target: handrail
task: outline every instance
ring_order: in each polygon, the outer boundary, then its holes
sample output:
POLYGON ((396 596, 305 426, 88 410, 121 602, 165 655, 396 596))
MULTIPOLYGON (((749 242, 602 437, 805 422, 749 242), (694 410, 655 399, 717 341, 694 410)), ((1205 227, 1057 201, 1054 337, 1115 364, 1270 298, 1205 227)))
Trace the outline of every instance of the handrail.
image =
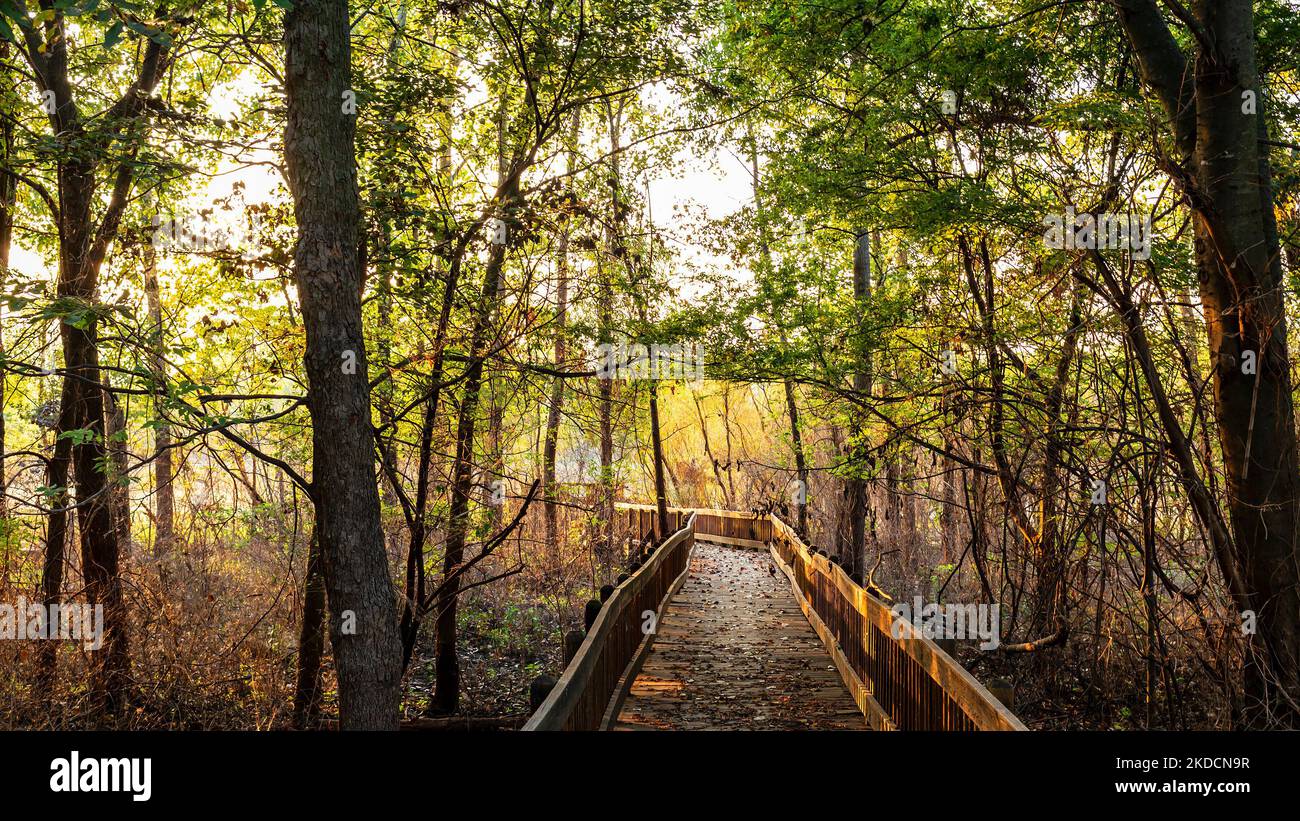
MULTIPOLYGON (((615 503, 616 513, 626 513, 628 517, 628 526, 633 538, 652 531, 658 536, 663 536, 659 532, 656 506, 631 503, 615 503)), ((669 533, 674 533, 683 526, 684 518, 694 511, 675 508, 669 508, 668 522, 669 526, 669 533)))
MULTIPOLYGON (((766 549, 787 577, 806 617, 822 641, 863 714, 874 728, 884 730, 1027 730, 1024 724, 952 657, 918 631, 907 631, 906 637, 894 638, 896 618, 887 605, 854 582, 841 567, 809 549, 792 529, 776 515, 723 510, 671 508, 668 523, 677 530, 608 598, 571 663, 524 730, 599 729, 611 721, 654 637, 642 634, 642 615, 652 609, 659 617, 686 576, 695 538, 766 549)), ((651 505, 618 504, 634 536, 656 529, 657 509, 651 505)))
POLYGON ((895 616, 884 602, 853 581, 841 567, 808 549, 792 528, 774 514, 747 514, 739 511, 697 510, 696 537, 755 547, 769 546, 773 559, 789 579, 803 611, 818 634, 867 720, 877 729, 984 730, 1026 730, 1026 726, 961 665, 922 633, 911 629, 901 638, 894 639, 895 616))
MULTIPOLYGON (((557 730, 600 730, 609 705, 619 699, 634 677, 626 674, 633 663, 644 657, 644 651, 653 640, 653 633, 645 633, 643 616, 648 610, 662 616, 664 606, 685 578, 694 541, 695 514, 688 512, 685 523, 680 525, 628 579, 619 585, 605 602, 575 655, 545 700, 522 728, 526 731, 557 730)), ((620 505, 630 518, 637 517, 634 527, 642 527, 637 506, 620 505)), ((671 521, 680 524, 683 513, 679 511, 671 521)))

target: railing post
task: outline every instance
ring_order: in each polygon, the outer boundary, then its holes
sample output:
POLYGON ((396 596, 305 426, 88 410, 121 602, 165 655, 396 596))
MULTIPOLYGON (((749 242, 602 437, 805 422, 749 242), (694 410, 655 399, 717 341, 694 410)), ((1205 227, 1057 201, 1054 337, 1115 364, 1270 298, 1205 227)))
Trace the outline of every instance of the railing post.
POLYGON ((985 688, 1004 705, 1009 710, 1014 711, 1015 693, 1014 683, 1009 679, 1000 677, 990 680, 985 688))
POLYGON ((602 605, 600 601, 594 600, 590 600, 586 603, 584 615, 584 626, 586 631, 589 631, 599 615, 602 605))
POLYGON ((529 690, 530 712, 536 712, 544 702, 556 684, 556 680, 548 676, 538 676, 531 681, 529 690))
POLYGON ((585 636, 584 632, 576 629, 565 633, 563 640, 563 647, 564 665, 567 666, 577 654, 580 648, 585 636))

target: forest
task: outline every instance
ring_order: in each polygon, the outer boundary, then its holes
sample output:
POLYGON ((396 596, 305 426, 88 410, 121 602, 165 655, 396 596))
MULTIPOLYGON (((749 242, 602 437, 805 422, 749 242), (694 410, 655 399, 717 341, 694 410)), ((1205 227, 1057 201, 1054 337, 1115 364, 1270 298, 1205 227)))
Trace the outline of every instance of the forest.
POLYGON ((653 698, 700 707, 698 725, 795 727, 789 706, 822 680, 906 729, 909 714, 867 667, 895 656, 935 660, 980 703, 965 714, 1034 730, 1300 729, 1300 464, 1290 309, 1300 304, 1300 1, 1284 0, 0 0, 0 730, 533 729, 604 686, 594 710, 654 724, 653 698), (856 615, 913 604, 981 614, 981 634, 892 641, 856 615), (650 693, 684 656, 733 693, 650 693), (824 653, 814 662, 781 660, 790 642, 824 653))

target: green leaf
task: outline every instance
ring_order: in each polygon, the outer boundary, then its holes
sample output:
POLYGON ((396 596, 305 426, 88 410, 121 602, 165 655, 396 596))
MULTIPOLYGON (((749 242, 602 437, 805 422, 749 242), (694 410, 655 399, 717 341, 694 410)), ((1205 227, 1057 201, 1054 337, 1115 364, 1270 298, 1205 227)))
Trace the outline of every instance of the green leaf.
POLYGON ((37 493, 47 500, 51 500, 61 495, 67 491, 67 487, 59 486, 51 486, 41 485, 36 489, 37 493))
POLYGON ((92 442, 96 439, 96 432, 92 429, 87 428, 69 430, 59 434, 58 439, 68 439, 72 441, 74 446, 78 446, 88 444, 92 442))
POLYGON ((119 20, 114 23, 107 31, 105 35, 104 46, 106 50, 111 49, 120 40, 123 30, 123 22, 119 20))

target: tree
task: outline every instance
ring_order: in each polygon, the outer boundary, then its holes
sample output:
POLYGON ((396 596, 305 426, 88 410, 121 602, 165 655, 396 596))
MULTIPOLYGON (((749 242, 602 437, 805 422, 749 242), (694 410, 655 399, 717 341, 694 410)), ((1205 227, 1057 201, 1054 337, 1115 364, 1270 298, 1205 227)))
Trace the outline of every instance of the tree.
POLYGON ((312 490, 323 575, 331 612, 330 633, 339 683, 340 726, 346 729, 396 729, 401 668, 395 602, 380 522, 366 350, 360 312, 364 273, 354 148, 355 96, 351 86, 351 45, 347 3, 342 0, 310 0, 296 3, 285 15, 285 85, 288 104, 284 148, 298 231, 293 267, 307 339, 305 363, 309 382, 308 405, 312 420, 312 490))
POLYGON ((1246 0, 1194 4, 1193 11, 1177 10, 1177 21, 1191 36, 1191 48, 1181 48, 1154 0, 1122 0, 1114 6, 1136 58, 1144 86, 1163 108, 1171 151, 1165 170, 1180 188, 1194 219, 1197 267, 1214 377, 1214 404, 1227 481, 1227 503, 1232 525, 1233 547, 1218 553, 1226 579, 1240 578, 1245 586, 1232 590, 1240 608, 1258 613, 1259 631, 1253 636, 1245 676, 1248 720, 1256 726, 1300 725, 1300 548, 1295 535, 1300 524, 1300 475, 1280 249, 1272 190, 1266 110, 1267 92, 1258 73, 1253 5, 1246 0), (1247 356, 1258 357, 1256 369, 1242 367, 1247 356))
MULTIPOLYGON (((47 480, 54 506, 48 525, 42 598, 50 605, 61 600, 69 473, 75 476, 81 558, 89 602, 103 605, 106 649, 96 665, 93 686, 99 704, 114 710, 125 704, 130 679, 126 611, 119 568, 122 547, 112 514, 104 398, 99 359, 97 301, 101 268, 118 233, 136 174, 135 156, 149 124, 148 100, 173 61, 171 43, 182 27, 182 17, 160 12, 160 27, 135 26, 148 35, 128 87, 102 117, 89 120, 78 103, 70 67, 68 18, 62 9, 48 9, 31 20, 21 11, 10 18, 18 24, 24 55, 42 97, 56 147, 57 201, 45 195, 58 227, 59 249, 58 295, 62 309, 63 383, 55 449, 50 459, 47 480), (106 172, 112 187, 98 217, 100 172, 106 172)), ((53 678, 55 657, 45 653, 42 677, 53 678)), ((111 24, 112 38, 120 36, 122 23, 111 24)), ((100 22, 111 20, 109 8, 98 13, 100 22)))

